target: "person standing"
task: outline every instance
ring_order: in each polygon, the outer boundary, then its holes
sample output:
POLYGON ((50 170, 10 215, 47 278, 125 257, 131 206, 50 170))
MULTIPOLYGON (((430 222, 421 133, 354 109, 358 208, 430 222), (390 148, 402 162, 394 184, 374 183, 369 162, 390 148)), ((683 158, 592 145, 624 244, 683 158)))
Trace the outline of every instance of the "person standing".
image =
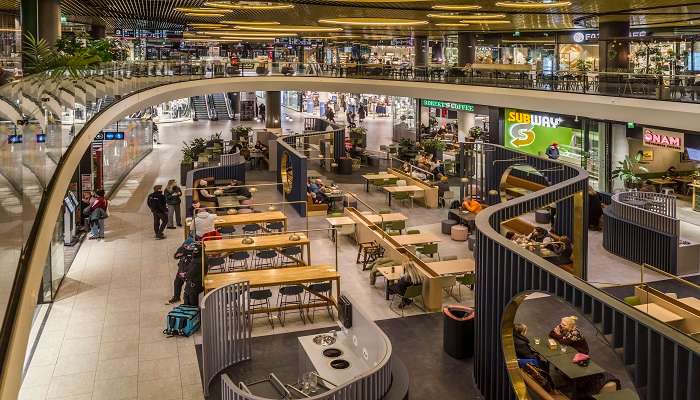
POLYGON ((153 215, 155 238, 159 240, 165 239, 165 235, 163 233, 167 224, 167 212, 168 214, 166 199, 162 191, 162 185, 155 185, 152 192, 148 197, 147 204, 153 215))
POLYGON ((364 120, 366 116, 366 109, 364 105, 362 104, 360 104, 358 108, 358 113, 359 121, 361 124, 364 120))
POLYGON ((174 222, 176 222, 178 227, 182 227, 181 218, 181 200, 182 192, 174 179, 169 180, 165 190, 165 195, 168 214, 168 222, 167 229, 176 229, 174 222))
POLYGON ((105 196, 105 192, 102 188, 95 191, 95 196, 91 201, 89 208, 89 221, 91 233, 90 239, 100 239, 104 238, 104 221, 108 216, 107 212, 108 208, 108 203, 104 196, 105 196))
POLYGON ((258 111, 258 115, 261 121, 261 122, 265 122, 265 119, 266 107, 264 103, 261 103, 259 106, 258 111))
POLYGON ((546 150, 545 154, 546 154, 549 159, 556 160, 560 157, 560 153, 557 142, 553 142, 546 150))

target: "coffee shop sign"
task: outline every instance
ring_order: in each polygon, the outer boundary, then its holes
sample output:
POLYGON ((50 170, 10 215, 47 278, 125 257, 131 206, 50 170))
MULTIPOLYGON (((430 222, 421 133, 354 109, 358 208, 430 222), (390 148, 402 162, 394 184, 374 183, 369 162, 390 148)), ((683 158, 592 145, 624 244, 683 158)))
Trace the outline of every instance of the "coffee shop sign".
POLYGON ((595 40, 598 40, 599 36, 599 32, 575 32, 573 35, 573 41, 577 43, 582 43, 595 40))
POLYGON ((645 128, 643 132, 643 142, 645 146, 665 148, 669 150, 679 151, 679 152, 683 151, 683 144, 684 134, 680 133, 648 129, 650 128, 645 128))

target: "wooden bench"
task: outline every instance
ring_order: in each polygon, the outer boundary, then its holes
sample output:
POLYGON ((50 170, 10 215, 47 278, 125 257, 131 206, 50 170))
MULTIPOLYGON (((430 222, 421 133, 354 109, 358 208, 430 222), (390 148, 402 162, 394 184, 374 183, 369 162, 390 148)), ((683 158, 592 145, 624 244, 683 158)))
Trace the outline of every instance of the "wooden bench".
MULTIPOLYGON (((501 223, 501 227, 502 235, 509 231, 522 235, 528 235, 534 231, 535 227, 536 226, 520 218, 516 217, 501 223)), ((559 265, 559 267, 571 273, 574 273, 574 266, 573 261, 572 263, 559 265)), ((556 234, 552 232, 548 232, 549 236, 555 241, 561 241, 561 236, 556 234)))
POLYGON ((323 216, 327 215, 328 211, 328 204, 315 204, 312 197, 310 193, 307 193, 307 216, 323 216))

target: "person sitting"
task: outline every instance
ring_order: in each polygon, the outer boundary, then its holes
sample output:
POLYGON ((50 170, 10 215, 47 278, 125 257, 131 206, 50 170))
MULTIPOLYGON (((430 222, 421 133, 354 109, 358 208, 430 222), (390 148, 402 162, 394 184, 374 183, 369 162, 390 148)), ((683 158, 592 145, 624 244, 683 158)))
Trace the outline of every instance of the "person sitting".
POLYGON ((268 149, 268 147, 259 140, 258 140, 255 145, 254 148, 259 151, 263 153, 263 154, 267 153, 268 149))
POLYGON ((543 363, 542 363, 537 352, 533 351, 530 346, 530 340, 526 337, 528 328, 527 325, 520 323, 515 323, 513 331, 513 336, 515 347, 516 356, 521 367, 525 364, 531 364, 541 368, 543 363))
POLYGON ((215 225, 216 215, 208 212, 207 208, 198 208, 194 210, 196 214, 192 221, 190 227, 190 229, 195 239, 199 240, 205 235, 215 230, 215 225))
POLYGON ((590 186, 588 186, 589 211, 588 218, 589 229, 596 230, 601 230, 600 224, 602 213, 602 204, 598 193, 590 186))
POLYGON ((252 194, 248 188, 244 186, 242 186, 242 182, 233 179, 230 184, 223 188, 224 193, 228 195, 246 197, 244 198, 250 199, 252 196, 252 194))
POLYGON ((560 237, 559 243, 554 244, 550 245, 551 248, 557 256, 550 258, 549 257, 549 261, 556 265, 567 265, 573 263, 571 258, 573 251, 572 245, 570 239, 564 235, 560 237))
POLYGON ((435 162, 431 163, 431 171, 434 175, 443 174, 444 172, 444 165, 443 165, 441 160, 436 160, 435 162))
POLYGON ((448 177, 443 175, 437 175, 439 176, 439 180, 436 186, 437 186, 438 190, 438 194, 439 198, 443 198, 444 197, 444 193, 450 190, 450 186, 448 181, 448 177))
MULTIPOLYGON (((389 292, 403 297, 410 286, 422 284, 422 276, 415 268, 411 261, 403 263, 403 273, 398 281, 389 287, 389 292)), ((403 298, 398 308, 403 308, 411 304, 413 300, 403 298)))
POLYGON ((402 171, 405 173, 410 173, 411 169, 410 163, 404 162, 402 166, 402 171))
POLYGON ((578 353, 589 354, 589 347, 583 335, 576 326, 577 316, 568 316, 562 318, 560 323, 549 333, 549 337, 557 341, 562 345, 573 347, 578 353))
POLYGON ((529 241, 534 242, 540 243, 544 242, 547 237, 548 239, 548 234, 547 230, 541 227, 535 227, 534 229, 527 237, 529 241))
POLYGON ((207 202, 212 203, 215 207, 217 204, 217 199, 215 195, 209 192, 208 187, 208 182, 202 178, 198 183, 199 188, 197 190, 200 202, 207 202))
POLYGON ((475 199, 473 197, 469 197, 464 199, 462 203, 462 207, 464 210, 474 214, 478 214, 482 209, 482 205, 475 199))
POLYGON ((671 177, 678 177, 679 174, 678 173, 676 170, 675 166, 671 166, 667 169, 666 174, 666 176, 671 177))

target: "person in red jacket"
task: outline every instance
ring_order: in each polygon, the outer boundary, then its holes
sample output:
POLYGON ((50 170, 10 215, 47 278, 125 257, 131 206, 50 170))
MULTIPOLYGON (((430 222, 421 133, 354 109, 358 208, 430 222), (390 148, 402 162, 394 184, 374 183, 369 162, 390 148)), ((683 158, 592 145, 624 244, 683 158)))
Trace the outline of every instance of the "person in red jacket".
POLYGON ((96 196, 92 199, 88 212, 91 231, 91 235, 88 239, 99 239, 104 238, 104 219, 107 219, 108 202, 105 197, 105 192, 102 188, 95 191, 96 196))

